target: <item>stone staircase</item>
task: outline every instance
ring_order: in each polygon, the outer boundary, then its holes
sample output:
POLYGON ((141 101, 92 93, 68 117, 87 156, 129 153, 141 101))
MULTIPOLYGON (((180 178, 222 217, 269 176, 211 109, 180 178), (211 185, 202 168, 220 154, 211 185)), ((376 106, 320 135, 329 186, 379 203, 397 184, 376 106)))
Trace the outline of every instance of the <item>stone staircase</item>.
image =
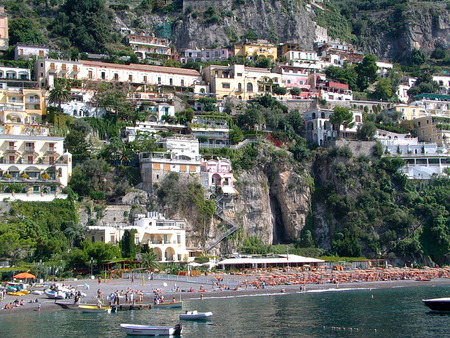
POLYGON ((215 216, 217 217, 224 223, 230 227, 227 231, 223 233, 212 243, 207 247, 206 247, 205 251, 209 251, 215 247, 222 241, 237 231, 239 229, 239 225, 223 216, 223 209, 221 201, 222 201, 223 197, 223 195, 216 200, 216 209, 215 216))

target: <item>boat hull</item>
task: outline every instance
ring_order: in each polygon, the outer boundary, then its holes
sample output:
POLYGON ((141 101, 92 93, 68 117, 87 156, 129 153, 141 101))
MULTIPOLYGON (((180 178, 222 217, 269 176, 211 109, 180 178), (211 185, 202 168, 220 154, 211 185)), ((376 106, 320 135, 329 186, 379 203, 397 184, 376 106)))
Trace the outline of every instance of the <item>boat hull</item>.
POLYGON ((437 298, 435 299, 429 299, 423 300, 424 304, 432 310, 430 311, 437 312, 450 312, 450 298, 437 298))
POLYGON ((178 323, 175 327, 155 326, 140 325, 128 324, 120 324, 121 329, 129 335, 136 336, 161 336, 180 335, 182 331, 182 327, 178 323))
POLYGON ((96 306, 88 305, 79 305, 78 308, 84 313, 111 313, 112 308, 110 307, 102 307, 100 308, 96 306))
POLYGON ((206 320, 213 316, 212 312, 206 312, 202 313, 194 312, 186 312, 188 313, 180 314, 179 317, 180 319, 185 320, 206 320))
POLYGON ((182 308, 182 302, 169 302, 165 303, 153 304, 154 308, 165 309, 182 308))

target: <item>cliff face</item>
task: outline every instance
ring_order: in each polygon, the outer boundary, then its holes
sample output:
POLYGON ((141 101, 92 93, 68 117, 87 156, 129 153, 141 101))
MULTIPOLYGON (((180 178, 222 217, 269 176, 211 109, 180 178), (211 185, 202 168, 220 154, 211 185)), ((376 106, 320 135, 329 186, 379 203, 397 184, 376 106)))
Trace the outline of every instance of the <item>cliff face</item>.
POLYGON ((413 3, 401 10, 392 11, 382 16, 380 12, 373 20, 369 21, 369 25, 368 29, 360 38, 364 50, 369 53, 376 55, 380 58, 384 58, 398 60, 410 55, 412 49, 419 49, 429 52, 433 51, 436 47, 445 47, 450 45, 450 13, 445 3, 438 2, 422 3, 413 3))
MULTIPOLYGON (((297 42, 303 49, 311 49, 315 41, 330 41, 326 27, 318 26, 315 21, 317 11, 329 11, 324 4, 308 4, 301 1, 284 1, 246 0, 245 4, 223 0, 219 1, 187 1, 182 12, 137 15, 131 11, 116 12, 116 28, 128 27, 133 28, 139 21, 139 28, 151 33, 156 27, 166 23, 171 23, 171 43, 179 50, 209 48, 216 46, 229 46, 234 42, 239 41, 246 32, 253 31, 258 38, 268 40, 274 43, 297 42), (222 5, 227 2, 227 6, 222 5)), ((382 11, 362 11, 354 14, 355 20, 362 25, 357 37, 360 43, 358 48, 382 58, 398 59, 409 55, 413 48, 431 51, 437 46, 448 46, 450 42, 450 21, 449 10, 444 2, 422 2, 409 4, 403 8, 392 8, 382 11)))
MULTIPOLYGON (((223 254, 235 251, 245 237, 258 237, 266 244, 292 243, 298 238, 306 223, 306 219, 310 211, 311 187, 311 179, 306 170, 293 163, 287 153, 280 151, 283 159, 268 153, 260 154, 262 160, 263 156, 267 159, 250 170, 244 170, 236 172, 237 181, 235 187, 240 194, 233 202, 233 207, 224 211, 224 217, 231 220, 239 226, 238 236, 232 236, 231 240, 222 241, 216 248, 223 254)), ((208 234, 208 243, 213 242, 225 229, 218 228, 222 223, 215 221, 208 234)))

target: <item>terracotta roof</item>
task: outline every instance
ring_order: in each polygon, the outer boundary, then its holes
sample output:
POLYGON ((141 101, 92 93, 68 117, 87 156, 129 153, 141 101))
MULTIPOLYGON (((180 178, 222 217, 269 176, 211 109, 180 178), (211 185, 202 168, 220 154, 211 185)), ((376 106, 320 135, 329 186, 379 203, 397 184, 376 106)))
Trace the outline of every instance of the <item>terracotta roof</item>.
POLYGON ((328 82, 328 87, 333 88, 335 88, 347 90, 349 89, 349 86, 346 84, 335 82, 330 82, 332 81, 328 82))
POLYGON ((197 70, 180 68, 170 67, 157 66, 153 65, 133 64, 128 65, 122 64, 118 64, 102 62, 95 61, 81 60, 82 66, 91 67, 99 67, 109 69, 126 69, 135 71, 148 72, 166 73, 173 74, 191 76, 195 76, 200 77, 201 75, 197 70))

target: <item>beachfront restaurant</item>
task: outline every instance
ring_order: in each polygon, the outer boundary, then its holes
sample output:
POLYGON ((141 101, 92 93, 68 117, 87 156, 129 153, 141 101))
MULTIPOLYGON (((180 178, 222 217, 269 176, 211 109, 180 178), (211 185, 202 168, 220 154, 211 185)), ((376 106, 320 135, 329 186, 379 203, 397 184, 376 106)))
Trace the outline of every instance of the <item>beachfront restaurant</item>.
POLYGON ((223 260, 217 263, 219 269, 226 270, 238 270, 257 269, 280 268, 305 267, 311 267, 309 268, 317 267, 325 262, 324 260, 308 257, 289 254, 290 255, 278 255, 266 257, 262 256, 252 256, 229 258, 223 260))

